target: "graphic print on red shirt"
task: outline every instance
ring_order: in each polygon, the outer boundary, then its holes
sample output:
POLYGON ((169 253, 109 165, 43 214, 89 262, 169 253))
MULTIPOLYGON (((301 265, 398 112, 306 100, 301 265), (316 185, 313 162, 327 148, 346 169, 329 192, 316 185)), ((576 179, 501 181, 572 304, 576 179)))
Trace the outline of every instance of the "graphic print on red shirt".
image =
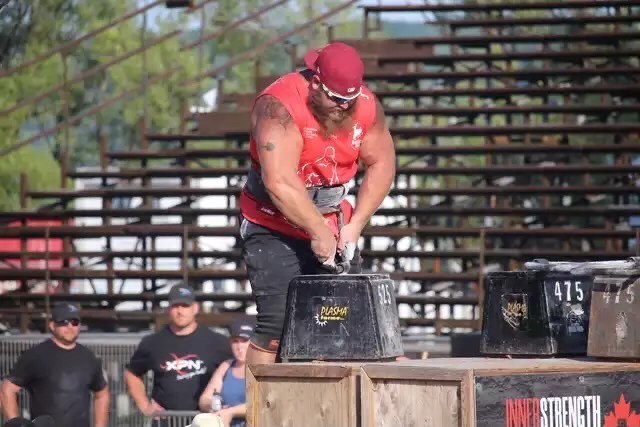
MULTIPOLYGON (((307 187, 330 186, 346 184, 354 177, 357 171, 360 147, 369 128, 374 124, 376 111, 375 99, 370 90, 364 87, 361 95, 357 102, 352 118, 354 124, 352 128, 339 131, 327 138, 323 137, 320 125, 307 104, 309 93, 309 83, 302 73, 295 72, 282 76, 263 91, 259 96, 270 95, 278 99, 287 108, 303 139, 303 146, 298 167, 297 174, 307 187)), ((245 190, 241 193, 240 204, 241 213, 248 220, 281 233, 297 238, 310 239, 306 232, 288 221, 272 204, 257 200, 245 190)), ((340 204, 345 224, 349 221, 353 208, 346 200, 340 204)), ((255 140, 250 136, 250 152, 253 163, 259 167, 259 159, 255 140)), ((338 235, 337 214, 326 215, 335 234, 338 235)))

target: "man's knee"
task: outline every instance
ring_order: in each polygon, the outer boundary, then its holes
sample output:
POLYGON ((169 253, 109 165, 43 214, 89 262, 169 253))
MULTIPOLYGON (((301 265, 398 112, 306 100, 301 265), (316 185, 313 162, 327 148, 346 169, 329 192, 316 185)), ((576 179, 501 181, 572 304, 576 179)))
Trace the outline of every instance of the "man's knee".
POLYGON ((287 294, 281 294, 279 295, 260 295, 256 296, 257 312, 255 334, 251 341, 252 346, 263 351, 270 352, 275 354, 278 350, 279 342, 282 334, 285 318, 287 294))
POLYGON ((246 362, 248 365, 259 364, 269 364, 278 362, 277 351, 279 340, 274 340, 270 345, 271 349, 264 348, 253 342, 250 342, 249 348, 247 353, 246 362))

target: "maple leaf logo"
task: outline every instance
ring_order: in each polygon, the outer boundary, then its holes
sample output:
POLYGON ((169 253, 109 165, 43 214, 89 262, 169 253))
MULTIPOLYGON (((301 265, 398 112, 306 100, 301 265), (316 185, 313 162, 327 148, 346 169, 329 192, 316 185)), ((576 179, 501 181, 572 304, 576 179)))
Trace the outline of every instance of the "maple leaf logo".
POLYGON ((622 426, 631 427, 640 427, 640 415, 634 411, 631 411, 631 403, 625 401, 624 395, 620 395, 620 400, 616 403, 614 403, 614 410, 609 413, 605 418, 604 427, 618 427, 622 426))

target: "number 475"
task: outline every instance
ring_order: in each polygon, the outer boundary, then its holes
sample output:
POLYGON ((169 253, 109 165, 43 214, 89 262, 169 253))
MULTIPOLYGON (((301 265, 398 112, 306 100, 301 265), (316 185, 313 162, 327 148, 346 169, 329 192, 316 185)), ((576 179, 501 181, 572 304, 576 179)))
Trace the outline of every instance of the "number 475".
MULTIPOLYGON (((565 280, 563 284, 566 292, 566 301, 571 301, 572 299, 571 295, 572 291, 572 285, 574 285, 575 291, 577 294, 576 299, 579 301, 583 301, 584 293, 581 287, 581 282, 577 281, 573 282, 569 280, 565 280)), ((555 294, 559 300, 563 301, 563 291, 562 286, 560 281, 556 281, 555 286, 555 294)))

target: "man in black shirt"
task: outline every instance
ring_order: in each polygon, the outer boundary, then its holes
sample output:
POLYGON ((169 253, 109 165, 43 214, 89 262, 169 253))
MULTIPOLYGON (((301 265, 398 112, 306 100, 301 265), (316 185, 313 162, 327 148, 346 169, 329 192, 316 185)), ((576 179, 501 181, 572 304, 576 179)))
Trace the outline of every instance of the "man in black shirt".
POLYGON ((5 419, 17 418, 19 414, 17 395, 21 388, 25 388, 30 394, 30 413, 32 418, 50 414, 55 420, 57 427, 89 427, 91 392, 94 392, 94 427, 107 427, 109 403, 109 392, 100 361, 93 352, 86 347, 76 342, 80 331, 80 311, 78 307, 69 303, 59 303, 52 310, 52 318, 48 325, 53 337, 33 347, 23 353, 10 373, 3 382, 0 397, 5 419))
POLYGON ((129 393, 140 411, 147 416, 167 410, 198 410, 198 399, 208 383, 211 376, 221 362, 231 357, 231 350, 226 338, 197 323, 196 318, 199 308, 193 289, 185 285, 175 285, 168 294, 169 304, 168 312, 169 325, 161 330, 143 338, 131 359, 125 372, 125 379, 129 393), (147 396, 142 376, 149 371, 153 371, 153 387, 150 400, 147 396))

